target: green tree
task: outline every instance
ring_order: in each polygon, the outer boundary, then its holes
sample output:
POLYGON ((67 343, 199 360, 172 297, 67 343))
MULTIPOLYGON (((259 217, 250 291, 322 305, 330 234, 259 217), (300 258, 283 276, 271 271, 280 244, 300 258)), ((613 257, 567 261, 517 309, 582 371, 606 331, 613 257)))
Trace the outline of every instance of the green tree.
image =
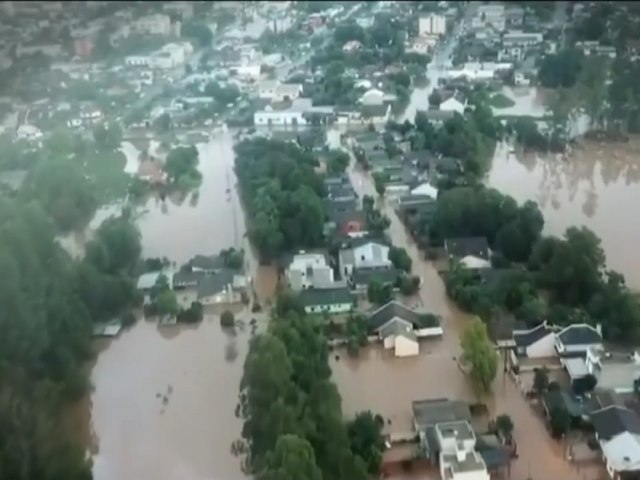
POLYGON ((340 150, 330 150, 327 155, 326 163, 327 167, 327 172, 330 174, 339 174, 344 172, 347 168, 349 164, 350 159, 348 153, 340 150))
POLYGON ((564 49, 555 54, 548 54, 543 58, 538 71, 538 79, 542 86, 546 88, 569 88, 574 86, 578 80, 584 63, 584 55, 578 49, 564 49))
POLYGON ((549 373, 546 367, 536 368, 534 371, 534 375, 533 386, 534 390, 539 394, 537 395, 541 395, 547 390, 549 383, 549 373))
POLYGON ((211 46, 213 39, 213 34, 210 28, 204 23, 197 21, 188 21, 183 24, 181 30, 181 36, 192 39, 201 47, 206 48, 211 46))
POLYGON ((312 480, 322 480, 322 473, 316 464, 314 451, 310 443, 306 440, 295 435, 284 435, 278 438, 273 454, 269 453, 266 459, 267 465, 265 471, 257 477, 261 480, 297 480, 301 478, 312 480))
POLYGON ((375 172, 373 176, 375 189, 379 196, 383 196, 385 192, 386 188, 386 181, 387 181, 384 175, 375 172))
POLYGON ((225 310, 221 315, 220 320, 221 326, 225 328, 230 328, 235 326, 235 319, 234 315, 231 311, 227 310, 225 310))
POLYGON ((405 249, 401 247, 395 247, 391 246, 389 250, 389 259, 392 263, 394 267, 398 269, 408 273, 411 271, 412 263, 411 257, 410 257, 405 249))
POLYGON ((496 427, 504 439, 508 441, 511 439, 514 428, 513 422, 510 416, 506 414, 503 414, 496 417, 496 427))
POLYGON ((388 284, 383 284, 377 280, 373 280, 368 284, 367 293, 367 297, 370 302, 377 305, 383 305, 387 303, 392 300, 392 286, 388 284))
POLYGON ((492 383, 497 373, 498 357, 496 352, 488 336, 486 325, 476 316, 465 328, 462 334, 461 341, 463 353, 463 361, 470 367, 471 377, 476 388, 479 393, 485 393, 490 391, 492 383))
POLYGON ((568 431, 571 423, 571 418, 568 412, 565 408, 557 406, 551 409, 550 416, 550 423, 551 433, 554 438, 560 438, 564 436, 568 431))
POLYGON ((367 465, 368 472, 372 475, 379 475, 382 462, 382 455, 385 449, 385 444, 382 432, 384 425, 384 421, 380 416, 376 416, 370 411, 365 411, 357 414, 354 420, 348 423, 347 427, 351 451, 356 455, 363 459, 367 465))
POLYGON ((119 149, 122 141, 122 130, 118 124, 113 123, 109 124, 101 123, 94 127, 93 132, 94 141, 99 150, 107 152, 111 152, 119 149))
POLYGON ((359 349, 367 344, 368 324, 367 318, 363 315, 351 315, 347 320, 346 327, 347 346, 350 354, 357 355, 359 349))

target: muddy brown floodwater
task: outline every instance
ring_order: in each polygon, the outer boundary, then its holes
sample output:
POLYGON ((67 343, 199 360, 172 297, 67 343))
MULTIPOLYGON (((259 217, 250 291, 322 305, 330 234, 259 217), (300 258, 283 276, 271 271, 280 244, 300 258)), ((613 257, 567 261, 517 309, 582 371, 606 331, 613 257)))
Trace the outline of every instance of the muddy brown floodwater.
MULTIPOLYGON (((423 309, 443 316, 444 335, 442 339, 421 342, 421 351, 418 357, 396 358, 374 345, 369 346, 356 358, 351 358, 341 351, 335 351, 331 360, 334 378, 342 395, 344 414, 349 417, 362 410, 371 410, 387 419, 386 432, 403 436, 411 427, 411 402, 420 399, 445 397, 473 402, 477 401, 468 380, 457 365, 461 352, 459 337, 470 316, 459 311, 447 298, 442 279, 430 262, 426 262, 388 202, 379 200, 379 204, 391 220, 389 234, 394 244, 406 248, 413 261, 414 272, 422 277, 420 296, 423 309)), ((564 459, 565 446, 552 441, 541 416, 528 404, 516 383, 499 369, 492 394, 484 399, 492 417, 505 413, 513 418, 515 425, 514 436, 518 444, 519 457, 511 463, 511 478, 521 480, 531 477, 537 479, 596 479, 602 474, 602 466, 595 465, 579 471, 564 459)), ((350 174, 354 187, 360 195, 367 194, 377 197, 374 187, 368 175, 357 168, 352 160, 350 174)), ((394 478, 415 478, 401 472, 394 478)), ((431 478, 429 472, 420 470, 422 478, 431 478)))
POLYGON ((567 161, 552 156, 522 155, 509 154, 509 147, 501 146, 497 149, 487 180, 488 185, 512 196, 519 202, 530 199, 538 202, 545 218, 545 233, 562 235, 568 227, 586 225, 600 237, 610 267, 626 275, 628 286, 635 289, 640 288, 640 259, 636 253, 636 243, 640 237, 640 223, 636 221, 634 207, 640 203, 640 138, 633 138, 628 144, 618 143, 613 144, 583 141, 567 161))
MULTIPOLYGON (((218 314, 209 311, 199 326, 159 327, 155 324, 141 320, 114 340, 100 342, 100 352, 91 373, 94 389, 88 401, 91 421, 89 427, 95 480, 234 480, 244 478, 239 459, 232 456, 229 445, 240 436, 241 422, 234 415, 244 358, 248 347, 249 327, 230 338, 220 327, 218 314)), ((197 198, 187 198, 182 201, 149 199, 138 219, 144 256, 164 256, 180 264, 196 254, 211 254, 232 246, 248 248, 243 214, 235 189, 235 177, 233 173, 233 140, 230 132, 218 134, 207 143, 199 146, 203 182, 197 198)), ((257 289, 263 295, 268 295, 273 287, 273 272, 267 268, 259 268, 251 252, 248 256, 249 271, 254 275, 257 289)), ((236 315, 247 323, 254 315, 245 311, 236 315)))

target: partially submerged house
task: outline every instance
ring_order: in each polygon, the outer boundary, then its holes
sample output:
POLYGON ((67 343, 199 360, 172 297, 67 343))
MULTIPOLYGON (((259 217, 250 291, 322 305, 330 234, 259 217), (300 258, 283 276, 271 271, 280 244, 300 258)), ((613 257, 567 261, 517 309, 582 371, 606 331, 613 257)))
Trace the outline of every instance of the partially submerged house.
POLYGON ((591 414, 591 420, 595 430, 597 440, 601 448, 606 469, 610 477, 615 480, 634 479, 640 477, 640 417, 633 411, 625 407, 614 405, 596 411, 591 414))
POLYGON ((585 358, 579 357, 563 358, 564 365, 571 379, 574 383, 591 374, 596 380, 596 388, 600 390, 609 391, 619 394, 630 393, 634 392, 634 382, 640 378, 640 355, 636 352, 615 352, 607 351, 601 345, 589 347, 585 358))
POLYGON ((289 285, 294 291, 298 291, 311 288, 319 288, 331 286, 334 281, 333 269, 329 264, 326 255, 322 253, 309 253, 302 251, 293 257, 287 269, 286 275, 289 285))
POLYGON ((420 313, 403 305, 396 301, 392 301, 372 312, 369 318, 369 328, 370 332, 379 336, 383 343, 385 349, 394 349, 395 355, 399 357, 417 355, 419 351, 418 339, 421 338, 442 336, 443 332, 440 319, 433 314, 420 313))
POLYGON ((513 332, 513 338, 516 349, 516 354, 523 357, 536 359, 541 358, 547 358, 556 356, 555 347, 555 334, 552 328, 548 326, 545 321, 539 325, 528 330, 513 332))
POLYGON ((399 278, 403 276, 403 272, 397 268, 384 266, 386 267, 367 267, 355 268, 352 273, 349 283, 352 289, 357 292, 366 292, 369 285, 373 281, 378 282, 383 285, 390 285, 395 286, 399 278))
POLYGON ((347 287, 339 287, 335 288, 313 289, 301 290, 300 297, 306 313, 314 314, 323 313, 347 313, 353 310, 356 304, 355 298, 347 287))
POLYGON ((393 265, 389 259, 389 246, 367 239, 363 239, 363 241, 355 243, 351 248, 344 249, 339 252, 339 258, 340 272, 343 278, 350 278, 355 268, 389 268, 393 265))
POLYGON ((487 239, 484 237, 459 237, 457 238, 449 238, 445 240, 444 245, 447 256, 451 262, 454 260, 458 261, 467 268, 472 269, 491 268, 490 255, 490 251, 487 239))
POLYGON ((573 324, 566 327, 557 334, 555 346, 559 357, 585 357, 588 350, 592 347, 602 347, 602 335, 599 326, 595 327, 583 323, 581 324, 573 324))

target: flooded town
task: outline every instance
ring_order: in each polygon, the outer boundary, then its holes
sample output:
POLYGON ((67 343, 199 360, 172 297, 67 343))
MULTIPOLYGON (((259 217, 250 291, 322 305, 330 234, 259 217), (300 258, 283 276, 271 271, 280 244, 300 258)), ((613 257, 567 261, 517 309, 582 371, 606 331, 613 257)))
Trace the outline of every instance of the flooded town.
POLYGON ((421 479, 464 480, 621 480, 640 476, 640 262, 633 248, 640 237, 633 206, 640 197, 640 28, 640 9, 630 2, 7 2, 0 3, 0 305, 0 478, 64 480, 221 480, 307 478, 311 480, 421 479))

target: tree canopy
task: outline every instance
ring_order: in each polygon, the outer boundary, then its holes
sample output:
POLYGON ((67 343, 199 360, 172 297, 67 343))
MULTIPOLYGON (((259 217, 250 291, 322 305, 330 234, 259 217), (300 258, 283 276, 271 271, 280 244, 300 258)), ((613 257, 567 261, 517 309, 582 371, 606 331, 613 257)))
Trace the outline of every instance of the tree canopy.
POLYGON ((470 368, 471 378, 478 392, 483 393, 490 391, 492 383, 497 373, 498 357, 496 352, 488 336, 486 325, 482 321, 480 318, 475 318, 466 326, 462 334, 461 341, 463 356, 463 360, 470 368))
POLYGON ((288 478, 293 475, 336 480, 343 478, 366 480, 380 438, 368 429, 370 425, 366 419, 358 420, 358 426, 349 430, 342 417, 340 396, 336 387, 331 381, 327 345, 319 326, 310 322, 296 309, 281 308, 270 324, 268 332, 252 338, 242 377, 238 412, 244 421, 242 435, 246 453, 245 466, 249 472, 264 472, 267 477, 288 478), (365 461, 359 454, 367 456, 365 461))
POLYGON ((322 200, 323 186, 321 177, 314 171, 317 161, 308 153, 289 143, 260 138, 241 142, 236 147, 236 173, 250 220, 249 235, 263 258, 272 259, 280 253, 294 249, 318 247, 323 241, 324 207, 322 200))

